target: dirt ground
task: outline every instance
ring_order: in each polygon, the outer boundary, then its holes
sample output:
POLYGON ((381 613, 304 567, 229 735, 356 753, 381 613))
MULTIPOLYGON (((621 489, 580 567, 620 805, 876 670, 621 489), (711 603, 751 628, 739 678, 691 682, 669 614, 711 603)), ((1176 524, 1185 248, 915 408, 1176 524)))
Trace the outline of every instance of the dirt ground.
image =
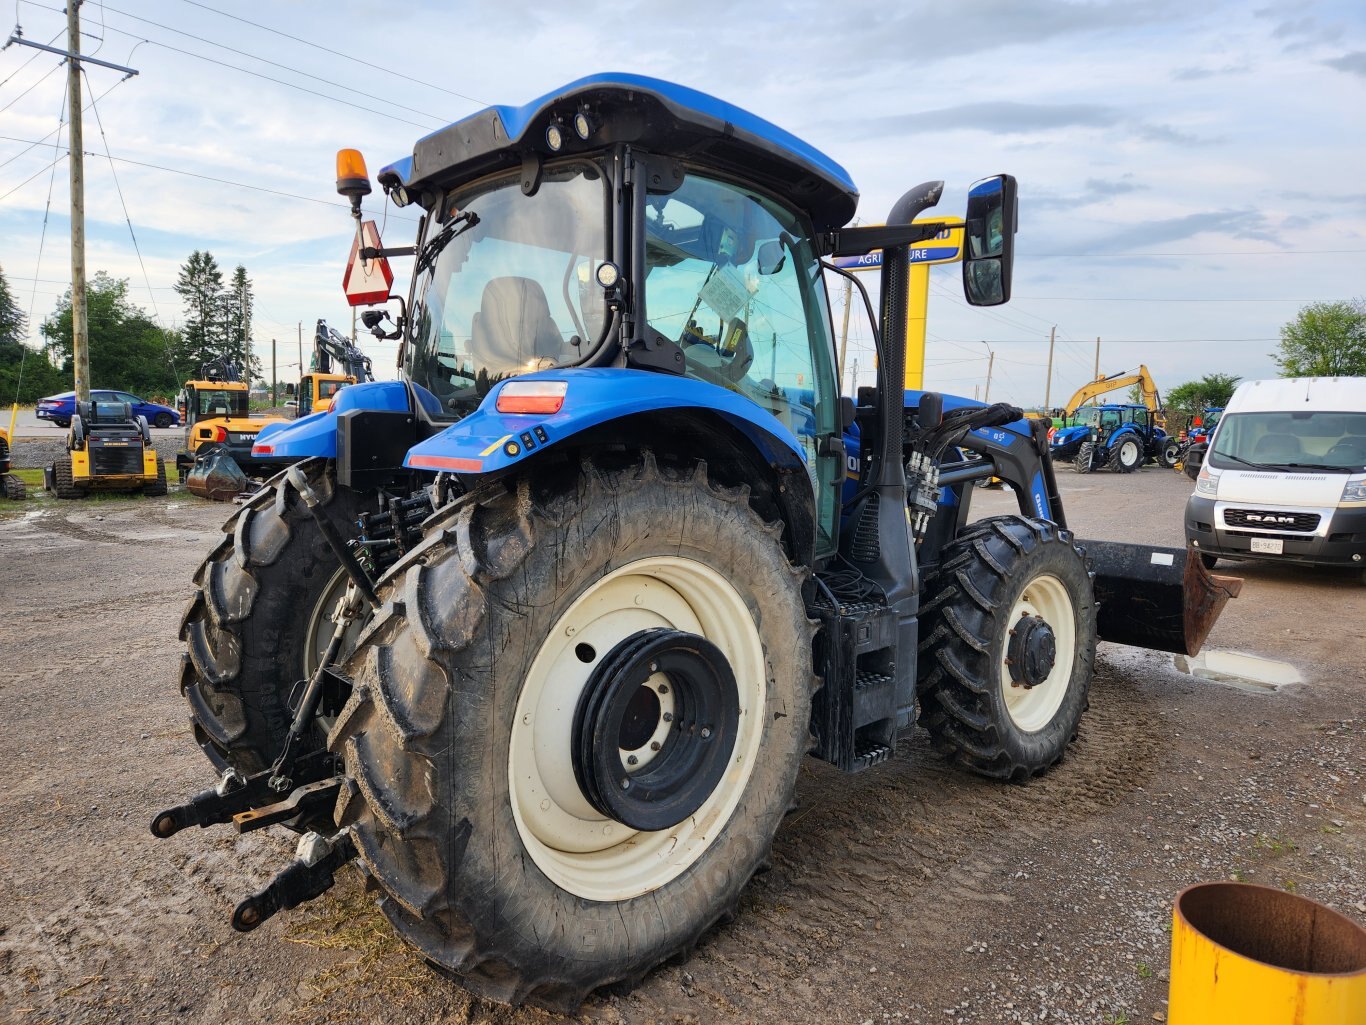
MULTIPOLYGON (((853 777, 808 760, 798 789, 801 806, 778 835, 773 869, 752 883, 735 922, 709 935, 689 962, 655 971, 633 994, 594 997, 581 1016, 603 1022, 1077 1023, 1111 1025, 1164 1019, 1171 899, 1188 883, 1234 877, 1294 890, 1366 922, 1366 592, 1359 575, 1240 562, 1247 586, 1214 630, 1209 647, 1288 660, 1306 682, 1260 694, 1176 672, 1169 656, 1102 644, 1090 708, 1071 754, 1053 772, 1023 787, 985 782, 946 767, 918 731, 889 764, 853 777)), ((230 909, 291 857, 292 836, 278 829, 239 837, 223 826, 156 841, 147 828, 153 812, 213 783, 209 765, 191 742, 175 681, 181 647, 175 635, 195 564, 214 542, 227 509, 174 492, 167 499, 0 506, 0 1018, 3 1022, 545 1022, 554 1016, 487 1005, 431 974, 394 939, 351 870, 332 893, 243 937, 228 927, 230 909)), ((1188 480, 1166 471, 1082 477, 1059 471, 1070 520, 1081 536, 1179 545, 1188 480)), ((1010 494, 976 492, 982 512, 1013 508, 1010 494)))

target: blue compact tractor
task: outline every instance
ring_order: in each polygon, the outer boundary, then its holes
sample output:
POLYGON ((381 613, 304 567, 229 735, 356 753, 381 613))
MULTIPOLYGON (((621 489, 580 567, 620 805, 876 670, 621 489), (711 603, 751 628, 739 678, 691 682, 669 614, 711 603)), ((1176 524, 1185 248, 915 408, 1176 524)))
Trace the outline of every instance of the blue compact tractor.
MULTIPOLYGON (((241 931, 328 889, 340 865, 359 858, 393 927, 439 969, 491 1000, 573 1008, 598 986, 636 982, 732 913, 791 806, 800 766, 808 754, 855 773, 889 760, 910 730, 924 728, 947 760, 997 780, 1027 780, 1057 762, 1080 726, 1099 638, 1194 653, 1237 581, 1212 577, 1183 550, 1076 541, 1060 503, 1044 428, 1013 407, 902 389, 910 250, 941 229, 914 219, 940 199, 942 181, 911 188, 875 226, 851 227, 859 194, 844 168, 806 143, 734 105, 663 81, 615 73, 582 79, 520 107, 494 106, 428 136, 377 176, 388 201, 412 211, 420 225, 413 248, 359 244, 361 261, 413 257, 407 294, 363 315, 369 329, 400 342, 399 379, 347 386, 325 411, 261 430, 253 454, 292 464, 235 515, 195 576, 180 681, 196 739, 218 773, 218 785, 154 816, 155 836, 230 821, 242 832, 281 822, 304 834, 298 859, 233 913, 241 931), (877 386, 841 397, 826 284, 834 257, 882 254, 877 386), (977 518, 972 482, 993 475, 1012 484, 1019 513, 977 518)), ((1011 297, 1016 180, 999 174, 968 190, 963 285, 969 303, 991 306, 1011 297)), ((338 186, 357 214, 372 185, 356 152, 342 151, 338 186)))
POLYGON ((1071 461, 1077 473, 1088 473, 1106 466, 1116 473, 1129 473, 1153 461, 1166 468, 1174 467, 1180 451, 1179 441, 1168 436, 1147 406, 1132 404, 1108 404, 1083 407, 1075 414, 1070 425, 1056 428, 1051 434, 1050 447, 1053 462, 1071 461))

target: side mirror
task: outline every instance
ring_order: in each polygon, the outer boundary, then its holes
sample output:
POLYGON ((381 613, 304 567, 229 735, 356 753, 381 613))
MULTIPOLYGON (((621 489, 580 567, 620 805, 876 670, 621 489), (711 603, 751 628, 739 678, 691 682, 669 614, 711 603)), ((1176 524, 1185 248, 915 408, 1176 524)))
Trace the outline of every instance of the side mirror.
POLYGON ((292 383, 287 383, 286 388, 286 394, 292 397, 295 393, 295 385, 292 383))
POLYGON ((965 296, 970 304, 982 306, 1001 305, 1010 299, 1013 262, 1013 241, 1017 225, 1016 179, 1009 175, 999 175, 978 182, 969 191, 965 221, 965 250, 963 264, 963 284, 965 296))

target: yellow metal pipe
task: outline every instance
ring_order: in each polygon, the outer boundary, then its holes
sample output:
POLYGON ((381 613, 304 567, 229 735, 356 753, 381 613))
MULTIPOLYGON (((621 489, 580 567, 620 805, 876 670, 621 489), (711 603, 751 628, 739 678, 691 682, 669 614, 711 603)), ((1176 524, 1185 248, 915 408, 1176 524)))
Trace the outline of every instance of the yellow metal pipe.
POLYGON ((1168 1017, 1169 1025, 1363 1025, 1366 1021, 1366 931, 1347 917, 1303 897, 1272 888, 1241 883, 1222 882, 1193 885, 1180 893, 1174 906, 1168 1017))

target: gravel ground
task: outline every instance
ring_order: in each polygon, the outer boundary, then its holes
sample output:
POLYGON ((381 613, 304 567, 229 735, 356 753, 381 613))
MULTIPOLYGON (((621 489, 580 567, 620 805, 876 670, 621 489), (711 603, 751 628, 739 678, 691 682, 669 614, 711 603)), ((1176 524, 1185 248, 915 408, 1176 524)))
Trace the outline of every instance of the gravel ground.
MULTIPOLYGON (((690 962, 657 970, 632 994, 592 998, 581 1017, 606 1022, 1072 1023, 1086 1025, 1162 1020, 1165 1008, 1171 899, 1186 884, 1233 877, 1291 889, 1366 921, 1362 839, 1366 823, 1366 591, 1358 575, 1245 562, 1228 567, 1247 583, 1214 630, 1208 647, 1284 659, 1301 671, 1303 684, 1256 693, 1178 673, 1169 656, 1105 644, 1079 740, 1059 767, 1025 787, 988 783, 950 769, 917 731, 889 764, 853 777, 808 760, 799 787, 800 808, 779 832, 772 869, 751 883, 737 920, 707 936, 690 962)), ((0 1022, 544 1022, 555 1016, 483 1004, 425 970, 389 933, 352 872, 326 897, 241 937, 227 926, 231 907, 287 862, 293 838, 277 829, 240 837, 221 826, 156 842, 146 828, 152 813, 212 783, 211 769, 191 743, 174 683, 181 647, 175 636, 195 565, 214 542, 227 509, 174 492, 167 498, 0 507, 0 816, 0 1022)), ((1179 545, 1186 478, 1152 468, 1130 476, 1058 474, 1072 525, 1083 536, 1179 545)), ((1010 493, 976 492, 981 513, 1012 509, 1010 493)))

